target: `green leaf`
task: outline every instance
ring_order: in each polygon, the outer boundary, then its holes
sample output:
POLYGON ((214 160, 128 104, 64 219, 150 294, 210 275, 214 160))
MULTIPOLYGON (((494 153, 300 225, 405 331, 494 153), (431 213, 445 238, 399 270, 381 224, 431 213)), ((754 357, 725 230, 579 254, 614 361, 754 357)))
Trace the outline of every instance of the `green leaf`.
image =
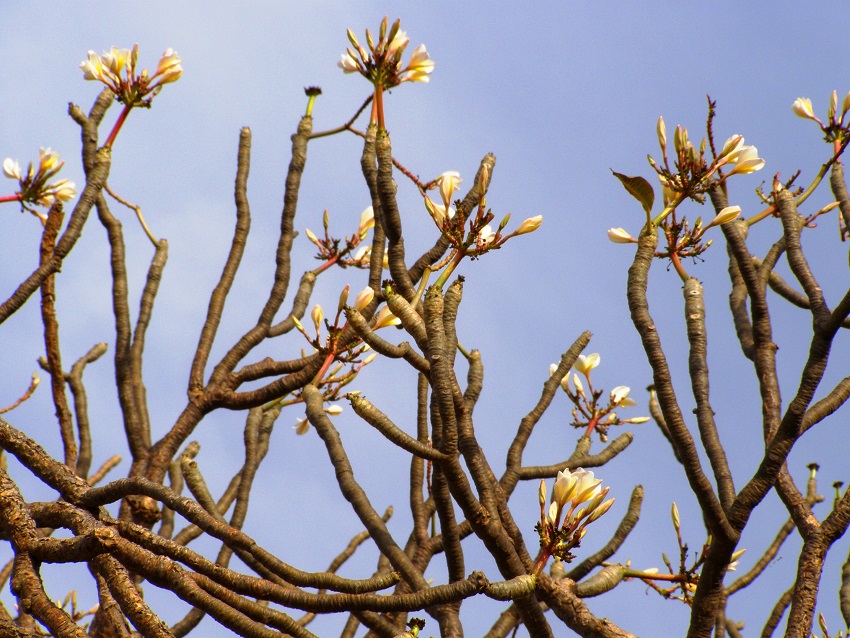
POLYGON ((618 178, 626 190, 641 203, 648 216, 651 212, 655 197, 653 188, 647 180, 639 176, 627 176, 616 172, 612 170, 613 175, 618 178))

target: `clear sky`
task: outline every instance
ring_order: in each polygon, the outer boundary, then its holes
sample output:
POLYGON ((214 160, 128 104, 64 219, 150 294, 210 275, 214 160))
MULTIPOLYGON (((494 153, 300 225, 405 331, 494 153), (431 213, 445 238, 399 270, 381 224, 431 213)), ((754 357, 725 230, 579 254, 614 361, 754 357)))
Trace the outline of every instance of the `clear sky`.
MULTIPOLYGON (((498 159, 488 200, 497 218, 510 211, 515 222, 542 213, 543 227, 460 269, 467 281, 458 330, 463 345, 482 350, 486 387, 476 411, 476 431, 498 474, 518 420, 534 405, 551 364, 586 329, 595 333, 588 351, 602 354, 593 380, 605 388, 628 384, 642 406, 651 375, 626 307, 625 277, 634 249, 607 241, 609 226, 638 233, 643 213, 609 171, 653 177, 645 155, 658 155, 654 123, 663 114, 670 132, 680 122, 699 140, 704 126, 707 94, 718 101, 717 138, 741 132, 767 162, 763 171, 730 182, 730 199, 747 216, 761 210, 754 189, 780 172, 784 180, 798 170, 805 185, 829 155, 815 126, 792 115, 790 104, 799 96, 811 97, 823 117, 831 90, 848 93, 848 14, 844 2, 720 2, 527 3, 245 2, 217 6, 199 2, 32 4, 6 1, 0 5, 0 74, 0 155, 30 162, 47 145, 68 161, 62 175, 82 184, 78 127, 65 115, 69 100, 88 110, 99 89, 77 69, 87 51, 140 45, 140 65, 154 68, 163 49, 173 46, 183 59, 184 77, 157 96, 151 110, 133 112, 116 144, 109 186, 141 207, 155 235, 169 239, 170 256, 149 336, 145 371, 155 437, 167 430, 184 405, 188 369, 210 292, 223 264, 234 222, 233 184, 239 127, 253 129, 249 191, 254 226, 213 356, 221 354, 257 317, 270 283, 290 137, 305 106, 304 86, 323 87, 314 112, 315 130, 337 127, 350 117, 370 91, 363 78, 343 75, 336 63, 347 44, 345 30, 375 29, 383 16, 399 17, 414 46, 424 41, 437 66, 429 84, 402 85, 386 98, 386 113, 396 158, 425 180, 455 169, 469 184, 483 154, 493 152, 498 159)), ((256 487, 246 531, 285 560, 307 570, 321 570, 361 527, 333 484, 333 473, 315 432, 298 438, 289 427, 304 413, 294 408, 282 414, 256 487)), ((635 444, 598 473, 618 499, 612 511, 592 527, 579 556, 603 544, 625 510, 631 488, 642 483, 647 492, 641 522, 615 560, 663 568, 660 556, 677 554, 669 510, 674 499, 682 510, 683 532, 694 553, 704 541, 701 520, 681 470, 652 423, 633 427, 635 444)), ((739 488, 755 470, 763 447, 753 368, 741 354, 730 322, 724 246, 719 232, 704 261, 687 267, 706 287, 713 406, 739 488)), ((295 275, 315 265, 304 228, 319 229, 325 208, 336 226, 353 228, 369 197, 359 171, 360 138, 343 134, 311 143, 296 222, 295 275)), ((105 234, 93 215, 57 282, 64 359, 71 362, 100 340, 113 346, 105 234)), ((406 461, 347 409, 336 419, 358 476, 378 509, 397 507, 391 530, 404 540, 408 530, 406 461)), ((632 581, 588 605, 639 636, 682 635, 689 609, 632 581)), ((38 305, 34 299, 0 329, 0 404, 9 404, 22 393, 42 351, 38 305)), ((680 280, 657 261, 650 279, 650 301, 674 374, 683 412, 691 411, 680 280)), ((788 463, 799 486, 805 483, 807 462, 820 462, 820 491, 831 501, 831 482, 847 479, 846 409, 807 435, 788 463)), ((6 298, 38 262, 38 221, 7 204, 0 211, 0 295, 6 298)), ((204 446, 197 460, 216 492, 242 462, 241 414, 215 414, 204 420, 194 435, 204 446)), ((118 419, 110 354, 87 371, 97 465, 114 452, 128 456, 118 419)), ((414 376, 405 363, 384 362, 368 367, 354 384, 402 426, 413 427, 414 376)), ((790 586, 799 543, 790 540, 764 578, 731 600, 729 614, 756 634, 779 594, 790 586)), ((804 244, 831 304, 844 292, 847 260, 833 212, 804 234, 804 244)), ((792 396, 808 348, 809 316, 771 297, 785 402, 792 396)), ((568 457, 580 433, 569 428, 569 402, 559 395, 529 445, 526 464, 549 464, 568 457)), ((10 421, 55 453, 59 445, 46 383, 31 401, 8 416, 10 421)), ((408 256, 432 244, 436 232, 414 187, 398 178, 408 256)), ((788 515, 772 494, 757 513, 740 546, 748 548, 739 568, 748 570, 788 515)), ((124 223, 130 261, 131 306, 135 309, 152 248, 130 213, 115 206, 124 223)), ((818 605, 833 629, 840 626, 836 592, 847 542, 835 546, 818 605)), ((349 269, 321 276, 313 301, 333 309, 341 286, 364 287, 363 273, 349 269)), ((536 485, 525 485, 510 502, 531 547, 535 547, 536 485)), ((500 609, 493 602, 465 603, 467 635, 482 635, 500 609)), ((779 221, 769 220, 752 228, 751 248, 761 254, 779 235, 779 221)), ((376 556, 367 548, 343 572, 350 576, 371 574, 376 556)), ((468 543, 467 566, 499 579, 494 566, 468 543)), ((186 613, 182 604, 167 604, 146 586, 170 623, 186 613)), ((50 593, 58 597, 77 585, 56 569, 50 593)), ((29 498, 53 498, 14 466, 29 498)), ((832 364, 848 360, 843 334, 834 351, 832 364)), ((332 636, 340 624, 323 620, 313 631, 332 636)), ((710 219, 712 211, 689 203, 683 211, 710 219)), ((830 200, 825 192, 806 204, 810 213, 830 200)), ((222 628, 205 620, 205 636, 224 635, 222 628)), ((282 349, 291 354, 304 345, 293 338, 282 349)), ((825 388, 845 374, 830 368, 825 388)), ((8 181, 0 183, 0 195, 12 192, 8 181)))

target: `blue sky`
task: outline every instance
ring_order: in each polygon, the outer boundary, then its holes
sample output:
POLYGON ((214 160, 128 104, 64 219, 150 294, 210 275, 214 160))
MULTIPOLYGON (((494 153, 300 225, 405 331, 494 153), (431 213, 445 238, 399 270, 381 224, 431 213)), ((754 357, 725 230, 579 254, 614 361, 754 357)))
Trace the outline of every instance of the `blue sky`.
MULTIPOLYGON (((401 18, 414 46, 424 41, 437 66, 429 85, 401 85, 386 98, 387 121, 396 158, 425 179, 455 169, 470 183, 482 155, 492 151, 498 158, 488 201, 498 219, 509 211, 514 222, 542 213, 542 228, 459 270, 467 278, 459 326, 462 344, 482 350, 486 387, 476 412, 476 431, 498 474, 518 420, 534 405, 550 364, 586 329, 595 333, 588 351, 602 354, 594 381, 605 388, 628 384, 637 399, 652 378, 625 304, 625 275, 634 250, 608 242, 605 230, 620 225, 637 234, 643 213, 609 171, 653 177, 645 154, 658 154, 654 125, 659 115, 701 137, 708 94, 719 103, 715 134, 721 140, 740 132, 767 162, 763 171, 730 182, 730 201, 749 215, 760 210, 754 189, 780 171, 784 180, 799 169, 805 185, 829 155, 814 125, 794 117, 789 107, 797 96, 809 96, 822 116, 832 90, 848 92, 847 7, 837 1, 802 7, 799 3, 545 3, 540 4, 328 2, 248 2, 213 8, 201 2, 52 5, 6 2, 0 9, 0 76, 6 89, 0 107, 0 156, 29 161, 48 145, 68 160, 62 175, 82 184, 78 127, 65 115, 69 100, 88 109, 98 90, 77 68, 87 51, 140 44, 140 64, 153 68, 165 47, 174 47, 184 60, 184 77, 157 96, 150 111, 133 112, 116 144, 109 186, 142 207, 155 235, 169 239, 170 256, 149 337, 145 369, 155 436, 165 432, 184 405, 188 368, 209 296, 226 254, 235 216, 232 193, 239 128, 253 130, 251 178, 252 235, 212 358, 253 324, 269 286, 291 134, 305 106, 303 86, 323 87, 313 115, 316 131, 343 124, 369 93, 363 78, 344 75, 335 65, 347 43, 344 30, 375 29, 383 15, 401 18)), ((296 437, 290 427, 303 413, 294 408, 282 415, 257 486, 246 531, 282 558, 305 569, 322 570, 360 526, 337 491, 317 436, 296 437)), ((644 484, 646 496, 641 523, 616 558, 639 567, 661 566, 660 555, 677 551, 668 508, 677 501, 692 553, 703 541, 701 520, 679 467, 653 424, 634 426, 635 442, 621 457, 598 471, 618 500, 611 512, 594 525, 582 548, 587 554, 603 543, 622 515, 633 485, 644 484)), ((713 406, 739 488, 754 471, 762 448, 753 369, 740 353, 729 318, 724 248, 719 233, 704 262, 687 266, 706 288, 713 406)), ((369 197, 359 172, 360 139, 348 134, 311 142, 299 207, 293 273, 315 267, 303 229, 319 230, 325 208, 336 226, 353 228, 369 197)), ((64 359, 70 363, 100 340, 113 345, 104 231, 92 217, 57 282, 64 359)), ((406 462, 348 410, 336 419, 359 477, 379 510, 395 504, 392 532, 405 539, 406 475, 406 462)), ((611 595, 588 601, 591 609, 639 635, 658 635, 661 613, 667 635, 683 634, 689 610, 634 583, 624 583, 611 595)), ((658 261, 650 278, 650 304, 675 376, 683 412, 691 411, 680 280, 658 261)), ((32 300, 0 330, 5 371, 0 382, 0 404, 10 404, 22 391, 42 352, 38 304, 32 300)), ((831 482, 847 479, 844 410, 805 436, 788 465, 801 486, 810 461, 821 463, 821 491, 831 501, 831 482)), ((241 463, 241 414, 211 414, 194 433, 204 446, 198 460, 215 492, 241 463)), ((0 234, 0 285, 4 299, 37 264, 38 223, 6 204, 0 234)), ((97 464, 113 453, 126 454, 114 395, 110 353, 87 370, 97 464)), ((414 374, 399 362, 376 362, 354 384, 402 426, 413 427, 414 374)), ((763 579, 731 600, 730 614, 756 632, 780 593, 790 586, 798 544, 791 542, 763 579)), ((833 213, 803 235, 811 262, 832 304, 846 287, 846 254, 833 213)), ((807 351, 808 315, 771 298, 785 402, 792 395, 807 351)), ((548 464, 568 456, 575 443, 566 396, 559 396, 525 453, 527 464, 548 464)), ((47 383, 30 402, 8 416, 11 422, 55 452, 58 445, 47 383)), ((408 256, 432 244, 436 232, 413 186, 398 179, 408 256)), ((741 545, 748 548, 740 568, 749 568, 787 515, 772 494, 757 513, 741 545)), ((124 223, 130 261, 131 300, 137 300, 152 249, 131 214, 114 207, 124 223)), ((818 604, 833 628, 840 625, 835 593, 847 542, 836 545, 818 604)), ((322 276, 312 300, 332 309, 344 284, 363 288, 363 274, 349 269, 322 276)), ((537 486, 526 485, 511 502, 533 548, 537 486)), ((500 607, 478 601, 464 604, 468 635, 484 633, 500 607)), ((769 220, 751 229, 751 248, 759 255, 779 236, 779 221, 769 220)), ((497 578, 495 567, 468 542, 468 567, 497 578)), ((375 553, 366 548, 345 574, 371 574, 375 553)), ((173 622, 185 612, 147 586, 147 593, 173 622)), ((29 498, 53 498, 13 466, 29 498)), ((77 585, 56 569, 53 596, 77 585)), ((846 338, 840 335, 831 362, 847 360, 846 338)), ((320 636, 332 634, 339 625, 333 621, 314 625, 320 636)), ((809 201, 807 213, 830 201, 825 191, 809 201)), ((690 203, 683 212, 710 218, 710 211, 690 203)), ((288 338, 283 352, 293 353, 304 344, 288 338)), ((830 368, 825 388, 844 375, 830 368)), ((276 343, 261 353, 281 356, 276 343)), ((211 622, 205 635, 224 634, 211 622)))

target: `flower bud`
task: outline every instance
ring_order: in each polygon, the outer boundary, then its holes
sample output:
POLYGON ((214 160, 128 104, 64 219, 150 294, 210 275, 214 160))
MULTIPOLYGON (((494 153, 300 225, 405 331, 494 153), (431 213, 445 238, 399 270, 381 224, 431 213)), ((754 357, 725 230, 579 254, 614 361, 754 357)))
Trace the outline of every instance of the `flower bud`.
POLYGON ((374 291, 371 287, 367 286, 357 296, 355 300, 354 307, 355 310, 360 311, 364 310, 371 302, 374 296, 374 291))
POLYGON ((572 379, 578 393, 584 396, 584 388, 582 383, 578 375, 574 373, 572 379))
POLYGON ((662 151, 662 155, 666 157, 666 148, 667 144, 666 131, 666 127, 664 122, 663 117, 659 116, 657 123, 657 135, 660 147, 662 151))
MULTIPOLYGON (((498 229, 500 231, 504 229, 507 225, 508 224, 511 217, 511 213, 507 213, 504 217, 499 224, 498 229)), ((514 234, 519 234, 518 232, 514 234)))
POLYGON ((799 117, 806 119, 811 119, 815 121, 819 121, 813 111, 812 101, 808 98, 798 97, 791 106, 793 112, 799 117))
POLYGON ((680 530, 680 519, 678 510, 677 505, 673 501, 671 509, 671 515, 675 530, 680 530))
POLYGON ((346 284, 342 291, 341 291, 338 304, 338 308, 337 313, 341 312, 347 303, 350 290, 350 285, 346 284))
POLYGON ((539 228, 543 219, 542 215, 537 215, 522 222, 515 232, 514 235, 520 235, 533 232, 539 228))
POLYGON ((721 210, 715 218, 710 222, 706 228, 725 224, 734 220, 740 215, 741 211, 740 206, 727 206, 721 210))
POLYGON ((637 243, 637 240, 622 228, 610 228, 607 232, 609 240, 615 243, 637 243))
POLYGON ((318 333, 324 317, 323 309, 320 305, 316 304, 313 309, 311 313, 311 317, 317 332, 318 333))

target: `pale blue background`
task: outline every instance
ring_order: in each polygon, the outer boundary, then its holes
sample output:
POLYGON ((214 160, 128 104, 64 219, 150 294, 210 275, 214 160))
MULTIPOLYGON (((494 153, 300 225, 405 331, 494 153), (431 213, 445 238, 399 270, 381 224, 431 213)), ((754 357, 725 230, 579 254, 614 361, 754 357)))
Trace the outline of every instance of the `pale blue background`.
MULTIPOLYGON (((249 190, 254 226, 213 358, 255 321, 270 284, 290 137, 305 106, 304 85, 322 86, 315 110, 316 131, 342 124, 369 93, 367 83, 336 68, 348 26, 358 32, 400 15, 413 47, 423 41, 437 64, 430 85, 403 85, 386 98, 386 109, 396 157, 424 179, 455 169, 470 182, 481 156, 492 151, 498 158, 489 199, 497 219, 511 211, 514 222, 542 213, 542 229, 459 269, 467 280, 458 331, 464 345, 481 349, 486 368, 485 389, 476 412, 477 433, 498 474, 518 420, 535 404, 548 367, 585 328, 595 332, 589 351, 603 356, 594 378, 600 386, 630 385, 640 402, 651 376, 625 304, 625 275, 634 249, 608 242, 605 229, 622 225, 636 235, 643 213, 608 170, 653 178, 645 154, 658 155, 654 121, 663 114, 671 131, 680 122, 698 139, 704 126, 707 94, 718 101, 717 139, 741 132, 767 162, 762 172, 731 181, 729 198, 749 215, 761 210, 753 190, 779 171, 784 180, 800 168, 805 185, 829 155, 815 126, 793 116, 789 107, 797 96, 810 96, 822 118, 832 89, 848 92, 848 14, 845 3, 627 2, 528 3, 248 2, 210 8, 209 3, 0 3, 0 158, 35 159, 39 146, 50 146, 68 161, 63 175, 81 184, 78 127, 64 114, 70 100, 87 110, 99 89, 76 68, 88 50, 140 44, 140 64, 153 68, 165 47, 174 47, 184 60, 185 76, 156 98, 153 110, 133 112, 116 143, 110 186, 142 207, 154 233, 170 241, 170 258, 150 329, 145 372, 155 437, 167 430, 184 405, 188 368, 211 290, 225 257, 235 218, 232 193, 239 128, 252 127, 254 140, 249 190)), ((307 570, 322 570, 361 526, 339 494, 318 436, 296 437, 290 427, 304 412, 293 408, 282 414, 255 489, 246 531, 281 558, 307 570)), ((117 451, 127 457, 112 380, 113 337, 105 234, 93 215, 57 281, 63 355, 67 366, 99 340, 109 342, 110 353, 86 372, 95 438, 95 466, 117 451)), ((647 488, 642 520, 615 560, 662 568, 660 552, 677 553, 668 509, 677 500, 692 554, 704 541, 701 518, 668 446, 652 423, 634 427, 635 443, 599 474, 619 500, 587 536, 580 556, 602 545, 624 512, 633 485, 647 488)), ((686 265, 706 286, 713 405, 739 489, 754 471, 763 445, 752 365, 741 356, 729 318, 724 243, 719 239, 703 263, 686 265)), ((311 142, 299 205, 293 275, 315 266, 303 228, 320 229, 322 210, 329 209, 334 229, 353 229, 369 197, 359 171, 360 138, 343 135, 311 142)), ((407 464, 348 408, 337 420, 357 475, 379 512, 392 503, 397 511, 389 526, 401 543, 407 538, 407 464)), ((633 582, 587 604, 641 637, 683 635, 689 610, 633 582)), ((9 404, 22 393, 42 351, 38 303, 33 299, 0 330, 0 404, 9 404)), ((650 279, 652 311, 662 333, 683 410, 691 411, 680 280, 659 261, 650 279)), ((809 461, 822 463, 820 490, 831 502, 833 480, 847 480, 846 409, 808 434, 790 457, 791 472, 803 487, 809 461)), ((194 435, 204 446, 197 460, 217 494, 242 461, 242 415, 223 412, 206 417, 194 435)), ((39 223, 8 204, 0 209, 0 294, 4 299, 38 262, 39 223)), ((791 584, 799 541, 792 541, 757 583, 730 600, 729 616, 747 623, 745 635, 756 635, 778 596, 791 584)), ((353 384, 411 432, 415 376, 403 362, 378 362, 353 384)), ((833 212, 803 237, 811 261, 832 305, 847 286, 847 259, 833 212)), ((785 403, 792 396, 807 349, 808 315, 771 297, 785 403)), ((567 397, 558 396, 524 456, 527 464, 546 464, 568 457, 579 434, 570 428, 567 397)), ((56 428, 47 382, 30 402, 7 418, 56 454, 56 428)), ((771 494, 743 538, 742 571, 750 567, 788 514, 771 494)), ((398 179, 409 256, 432 244, 435 230, 410 183, 398 179)), ((133 313, 152 249, 129 211, 113 206, 126 225, 133 313)), ((818 607, 834 631, 841 626, 836 593, 847 541, 834 547, 818 607)), ((344 283, 363 288, 363 274, 349 269, 322 276, 313 297, 330 312, 344 283)), ((462 606, 468 636, 483 635, 502 605, 477 598, 462 606)), ((524 485, 514 494, 513 510, 533 550, 537 485, 524 485)), ((67 568, 43 568, 50 594, 58 598, 87 579, 67 568)), ((146 585, 146 596, 170 623, 182 617, 186 607, 146 585)), ((341 572, 354 578, 371 575, 377 555, 366 546, 341 572)), ((777 220, 754 227, 750 246, 761 255, 780 232, 777 220)), ((495 581, 499 573, 469 539, 467 570, 482 569, 495 581)), ((12 463, 29 499, 54 498, 12 463)), ((261 354, 292 355, 304 344, 295 338, 263 348, 261 354)), ((310 625, 321 636, 338 634, 341 619, 310 625)), ((838 367, 848 356, 843 333, 831 359, 838 367)), ((207 619, 199 631, 214 637, 226 632, 207 619)), ((806 203, 807 213, 829 201, 826 191, 806 203)), ((80 588, 81 607, 93 604, 92 591, 80 588)), ((686 213, 711 217, 710 211, 689 203, 686 213)), ((445 582, 437 560, 427 577, 445 582)), ((103 137, 119 112, 110 110, 103 137)), ((0 194, 11 193, 12 182, 0 183, 0 194)), ((829 368, 830 384, 844 374, 829 368)), ((126 473, 126 459, 112 477, 126 473)))

